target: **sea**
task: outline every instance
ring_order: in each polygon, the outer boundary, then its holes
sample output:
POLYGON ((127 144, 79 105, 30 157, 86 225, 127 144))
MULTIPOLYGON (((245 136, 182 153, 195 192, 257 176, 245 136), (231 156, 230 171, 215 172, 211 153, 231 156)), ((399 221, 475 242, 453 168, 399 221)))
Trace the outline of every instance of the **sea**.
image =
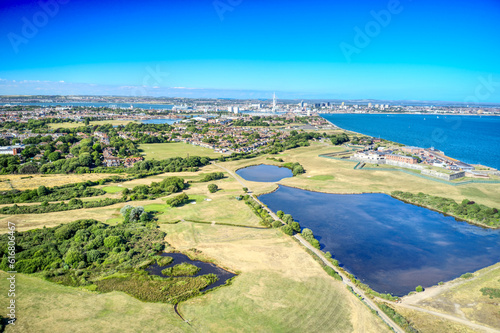
POLYGON ((500 169, 500 116, 474 116, 415 114, 322 114, 321 116, 335 125, 343 129, 412 146, 427 148, 433 147, 444 152, 448 156, 470 164, 477 164, 500 169))
POLYGON ((117 103, 95 102, 76 102, 46 103, 10 102, 3 105, 11 104, 9 105, 18 105, 45 106, 43 107, 52 106, 80 107, 97 107, 120 108, 130 108, 131 105, 133 108, 150 109, 163 109, 170 110, 175 106, 168 104, 157 104, 135 103, 117 103))

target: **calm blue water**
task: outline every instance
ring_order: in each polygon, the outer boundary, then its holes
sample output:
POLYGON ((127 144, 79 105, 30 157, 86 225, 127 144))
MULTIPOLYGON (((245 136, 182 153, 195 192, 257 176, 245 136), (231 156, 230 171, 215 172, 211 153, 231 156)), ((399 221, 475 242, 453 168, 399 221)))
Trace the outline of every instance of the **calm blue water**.
POLYGON ((280 180, 285 178, 292 177, 293 175, 292 171, 287 168, 270 165, 261 164, 261 165, 252 166, 237 170, 236 173, 244 179, 249 181, 262 182, 276 182, 280 180))
POLYGON ((169 119, 150 119, 148 120, 143 120, 142 123, 147 124, 173 124, 181 120, 169 119))
POLYGON ((196 260, 191 260, 188 256, 181 253, 162 253, 161 256, 166 257, 166 256, 171 257, 175 260, 171 264, 164 266, 160 266, 155 263, 146 268, 146 270, 148 273, 166 278, 168 278, 168 276, 163 275, 161 271, 166 268, 185 262, 196 266, 201 269, 195 274, 191 276, 195 277, 208 274, 213 274, 217 275, 218 279, 217 281, 202 290, 205 291, 212 289, 221 285, 225 284, 227 280, 237 275, 225 270, 214 264, 196 260))
POLYGON ((162 104, 156 104, 134 103, 106 103, 102 102, 98 103, 86 102, 57 103, 18 103, 15 102, 7 104, 16 105, 23 105, 46 106, 67 106, 98 107, 109 107, 128 108, 132 105, 134 108, 151 109, 168 109, 168 110, 172 109, 174 105, 162 104))
POLYGON ((494 116, 471 116, 417 115, 393 115, 371 114, 323 114, 323 118, 344 129, 409 145, 427 148, 434 147, 445 152, 447 156, 453 157, 467 163, 480 164, 500 169, 500 117, 494 116))
POLYGON ((307 191, 279 185, 278 191, 262 195, 258 198, 275 212, 281 210, 291 215, 305 228, 310 228, 319 240, 323 251, 329 251, 347 270, 376 291, 401 296, 413 291, 417 285, 428 287, 442 281, 448 281, 467 272, 472 272, 498 262, 500 257, 500 230, 483 229, 427 209, 402 202, 384 194, 360 194, 352 195, 330 194, 307 191))

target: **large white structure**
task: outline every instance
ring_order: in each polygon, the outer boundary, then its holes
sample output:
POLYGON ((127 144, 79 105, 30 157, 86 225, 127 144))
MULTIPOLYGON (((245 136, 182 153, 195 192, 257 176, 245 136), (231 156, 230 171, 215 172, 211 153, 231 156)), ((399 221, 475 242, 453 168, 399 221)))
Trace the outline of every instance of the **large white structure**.
POLYGON ((274 92, 273 95, 273 103, 272 112, 276 112, 277 106, 276 94, 274 92))
POLYGON ((14 145, 12 146, 4 146, 0 147, 0 155, 15 155, 20 154, 20 152, 24 149, 24 145, 14 145))

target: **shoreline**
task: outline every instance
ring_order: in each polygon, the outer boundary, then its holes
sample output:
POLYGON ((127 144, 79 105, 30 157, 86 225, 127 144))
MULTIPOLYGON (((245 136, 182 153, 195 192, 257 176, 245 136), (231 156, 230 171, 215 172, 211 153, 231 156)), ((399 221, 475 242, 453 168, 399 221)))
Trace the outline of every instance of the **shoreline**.
MULTIPOLYGON (((357 276, 349 270, 346 264, 341 262, 337 259, 336 259, 339 265, 338 268, 343 271, 352 282, 356 284, 359 283, 364 287, 357 286, 363 289, 363 287, 368 289, 364 291, 371 291, 377 295, 371 295, 375 298, 387 294, 374 289, 369 285, 364 282, 357 276)), ((431 210, 446 216, 453 217, 458 222, 468 223, 480 228, 494 230, 500 229, 470 222, 425 206, 406 201, 393 196, 393 195, 380 192, 365 192, 363 193, 351 193, 354 194, 382 194, 387 195, 394 199, 405 203, 431 210)), ((276 192, 282 186, 317 193, 342 195, 346 193, 329 193, 312 190, 307 190, 302 188, 280 184, 276 183, 277 187, 273 190, 268 192, 258 194, 254 194, 260 203, 270 210, 268 206, 260 200, 260 196, 276 192)), ((415 291, 410 291, 409 293, 402 295, 395 295, 389 292, 390 295, 399 299, 407 298, 416 293, 415 291)), ((485 269, 499 264, 500 262, 496 262, 496 263, 483 267, 473 271, 473 275, 485 269)), ((460 279, 461 279, 461 275, 445 281, 440 281, 448 284, 460 279)), ((441 287, 439 283, 425 287, 425 289, 441 287)), ((335 257, 335 253, 331 253, 333 260, 335 257)), ((323 248, 318 250, 325 254, 323 248)), ((314 230, 312 229, 313 233, 314 235, 314 230)))
MULTIPOLYGON (((321 113, 318 113, 319 117, 320 117, 336 128, 344 131, 353 133, 358 134, 364 136, 373 137, 373 136, 359 132, 354 131, 345 129, 335 124, 329 120, 323 117, 321 113)), ((492 171, 498 170, 498 169, 478 163, 468 163, 467 164, 485 167, 493 170, 489 170, 492 171)), ((398 144, 405 145, 403 146, 408 146, 407 144, 401 143, 399 142, 386 139, 382 139, 384 140, 398 144)), ((331 115, 336 114, 340 114, 361 115, 358 113, 330 113, 331 115)), ((467 163, 449 156, 445 155, 446 157, 451 158, 463 163, 467 163)), ((385 114, 379 113, 372 113, 370 114, 376 114, 383 115, 385 114)), ((419 148, 428 149, 430 148, 420 147, 419 148)), ((470 116, 479 116, 477 115, 467 115, 470 116)), ((401 113, 399 114, 405 115, 405 113, 401 113)), ((422 114, 415 114, 418 115, 424 115, 422 114)), ((486 115, 489 116, 494 116, 492 115, 486 115)), ((371 113, 367 113, 365 114, 369 114, 371 113)), ((457 115, 455 116, 459 116, 461 115, 457 115)), ((406 115, 408 114, 407 112, 406 115)), ((325 115, 327 114, 322 114, 325 115)), ((481 116, 483 115, 478 115, 481 116)))

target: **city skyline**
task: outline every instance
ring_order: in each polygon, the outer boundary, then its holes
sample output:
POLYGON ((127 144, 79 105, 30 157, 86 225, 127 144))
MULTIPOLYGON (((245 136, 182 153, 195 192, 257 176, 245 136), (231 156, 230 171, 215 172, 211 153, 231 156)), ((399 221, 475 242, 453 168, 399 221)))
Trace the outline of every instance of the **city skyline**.
POLYGON ((0 89, 3 94, 100 94, 136 96, 265 98, 276 91, 279 98, 312 98, 449 101, 477 104, 500 102, 500 65, 496 59, 500 53, 497 18, 500 11, 500 4, 492 0, 469 4, 446 1, 436 4, 430 1, 362 1, 355 4, 325 4, 318 1, 305 6, 296 2, 278 3, 234 1, 188 2, 179 3, 154 1, 139 5, 127 1, 116 4, 89 1, 7 1, 2 4, 0 53, 0 89))

